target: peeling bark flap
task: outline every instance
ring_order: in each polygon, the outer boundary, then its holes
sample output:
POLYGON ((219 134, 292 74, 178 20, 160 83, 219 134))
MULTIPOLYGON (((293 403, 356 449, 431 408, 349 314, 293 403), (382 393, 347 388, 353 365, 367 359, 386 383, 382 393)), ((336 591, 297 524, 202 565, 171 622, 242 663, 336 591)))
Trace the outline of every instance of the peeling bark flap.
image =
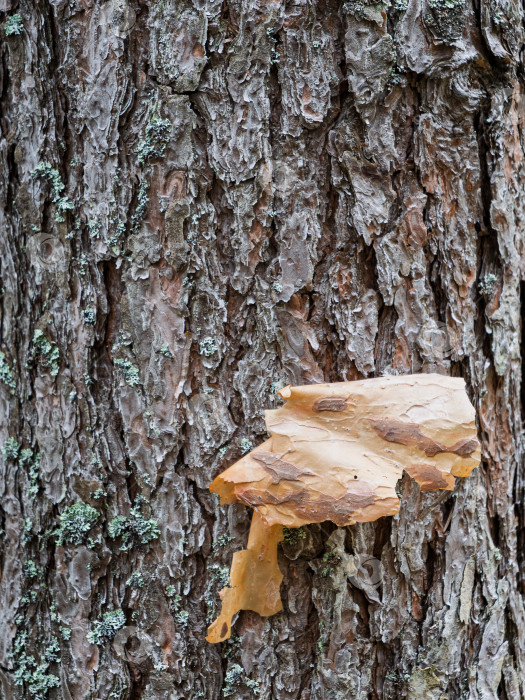
POLYGON ((222 504, 238 502, 255 508, 247 550, 234 554, 229 587, 220 592, 223 603, 221 615, 209 628, 208 642, 222 641, 230 636, 232 616, 240 610, 252 610, 266 616, 278 612, 282 608, 279 591, 282 576, 277 565, 277 545, 282 539, 282 526, 294 528, 307 524, 329 520, 340 526, 369 521, 398 513, 400 503, 394 488, 404 469, 424 490, 453 489, 456 476, 469 476, 480 461, 480 445, 476 437, 475 412, 466 395, 464 379, 432 374, 391 376, 360 381, 284 388, 279 393, 287 401, 282 408, 266 412, 266 423, 271 437, 216 478, 210 486, 212 492, 220 494, 222 504))

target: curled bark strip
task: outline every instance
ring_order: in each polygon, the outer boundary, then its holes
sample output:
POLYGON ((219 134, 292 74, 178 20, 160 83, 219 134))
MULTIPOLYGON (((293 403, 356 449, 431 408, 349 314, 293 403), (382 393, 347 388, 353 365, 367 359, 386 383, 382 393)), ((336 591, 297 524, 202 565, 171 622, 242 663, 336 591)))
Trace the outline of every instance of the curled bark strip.
POLYGON ((277 566, 277 544, 282 538, 282 525, 290 528, 329 520, 340 526, 369 521, 397 513, 400 506, 395 487, 404 470, 417 481, 422 490, 453 489, 456 476, 469 476, 480 460, 480 446, 476 437, 475 412, 467 397, 463 380, 439 375, 388 376, 388 377, 345 383, 287 387, 280 392, 286 403, 282 408, 266 412, 266 421, 271 437, 216 478, 209 489, 221 495, 221 503, 240 502, 255 508, 247 550, 234 554, 230 578, 231 587, 222 590, 223 607, 220 617, 210 627, 208 641, 222 641, 230 636, 232 615, 247 608, 266 616, 280 610, 279 585, 282 577, 277 566), (347 410, 349 401, 344 396, 351 396, 351 410, 347 410))
POLYGON ((251 610, 263 616, 269 616, 281 611, 282 605, 279 589, 283 578, 277 563, 277 545, 283 538, 283 528, 279 524, 268 528, 256 510, 253 515, 247 549, 233 554, 230 576, 230 587, 223 588, 220 594, 222 602, 221 614, 208 629, 207 641, 215 644, 230 637, 232 617, 240 610, 251 610))

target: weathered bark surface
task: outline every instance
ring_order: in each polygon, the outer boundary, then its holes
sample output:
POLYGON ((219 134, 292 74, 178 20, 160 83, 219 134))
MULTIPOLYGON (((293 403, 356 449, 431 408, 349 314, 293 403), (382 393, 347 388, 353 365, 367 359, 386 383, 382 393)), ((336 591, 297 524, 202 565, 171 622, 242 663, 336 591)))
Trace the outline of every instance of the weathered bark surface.
POLYGON ((525 160, 524 7, 516 0, 396 0, 386 3, 183 0, 54 2, 1 0, 0 230, 1 316, 0 381, 1 502, 0 677, 4 698, 248 698, 317 700, 321 698, 525 698, 525 660, 523 458, 521 386, 520 283, 525 277, 525 160), (279 553, 284 610, 272 618, 242 612, 231 640, 219 646, 203 642, 232 553, 246 544, 250 516, 243 505, 222 508, 207 486, 217 474, 266 437, 262 409, 276 407, 278 387, 422 371, 463 376, 478 414, 483 463, 470 479, 460 480, 453 494, 424 493, 408 476, 401 481, 401 512, 393 518, 351 526, 309 525, 300 539, 285 541, 279 553), (381 581, 373 585, 347 575, 357 557, 381 560, 381 581))

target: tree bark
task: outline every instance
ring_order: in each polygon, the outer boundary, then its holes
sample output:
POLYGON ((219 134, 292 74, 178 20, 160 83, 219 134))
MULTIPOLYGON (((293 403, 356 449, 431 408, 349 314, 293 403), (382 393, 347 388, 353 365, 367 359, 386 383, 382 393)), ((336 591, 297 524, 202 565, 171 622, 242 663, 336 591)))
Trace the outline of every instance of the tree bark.
POLYGON ((1 314, 0 397, 1 491, 0 682, 4 698, 262 698, 313 700, 353 698, 480 699, 525 697, 523 394, 520 310, 525 302, 525 152, 524 7, 516 0, 396 0, 389 2, 164 0, 51 1, 1 0, 0 231, 1 314), (478 417, 483 462, 470 479, 459 479, 454 493, 422 492, 406 473, 399 485, 401 512, 392 518, 341 528, 325 523, 290 532, 279 551, 284 611, 267 618, 242 611, 229 641, 214 646, 203 641, 234 552, 245 547, 251 514, 241 504, 222 508, 207 486, 217 474, 266 437, 263 410, 280 405, 279 387, 423 371, 464 377, 478 417), (378 576, 348 575, 348 565, 368 559, 378 576))

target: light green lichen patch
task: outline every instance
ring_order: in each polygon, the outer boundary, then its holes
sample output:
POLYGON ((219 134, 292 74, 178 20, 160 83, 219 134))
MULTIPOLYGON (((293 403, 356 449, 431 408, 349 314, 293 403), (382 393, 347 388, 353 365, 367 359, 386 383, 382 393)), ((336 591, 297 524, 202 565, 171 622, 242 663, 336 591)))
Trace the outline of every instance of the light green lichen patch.
POLYGON ((217 538, 216 542, 212 546, 212 550, 214 555, 218 555, 221 549, 223 549, 227 544, 233 540, 233 539, 229 534, 225 533, 217 538))
POLYGON ((89 219, 87 223, 87 227, 89 232, 90 238, 97 238, 100 234, 102 228, 102 224, 98 221, 93 219, 89 219))
POLYGON ((87 638, 90 643, 100 645, 113 639, 118 631, 125 626, 126 622, 125 613, 120 609, 107 612, 94 622, 92 630, 87 634, 87 638))
POLYGON ((242 682, 242 678, 244 673, 244 669, 238 664, 232 664, 229 668, 226 674, 224 683, 223 694, 224 697, 228 697, 233 695, 236 691, 236 687, 242 682))
POLYGON ((138 154, 138 163, 143 164, 151 159, 164 157, 166 149, 171 133, 171 122, 167 119, 163 119, 157 116, 152 118, 146 127, 144 138, 140 140, 135 152, 138 154))
POLYGON ((83 319, 86 324, 94 324, 95 322, 95 314, 93 309, 89 308, 82 311, 82 315, 83 319))
POLYGON ((56 637, 52 637, 48 644, 44 647, 44 656, 47 661, 51 662, 56 661, 54 662, 60 661, 60 645, 56 637))
POLYGON ((147 544, 160 536, 160 530, 155 519, 145 517, 143 510, 148 503, 143 497, 139 496, 130 510, 129 516, 118 516, 111 520, 108 526, 108 533, 110 538, 115 539, 120 538, 122 542, 120 549, 124 551, 128 550, 132 547, 134 543, 147 544))
POLYGON ((24 576, 29 579, 38 578, 38 570, 34 561, 30 560, 26 560, 24 564, 24 576))
POLYGON ((200 341, 199 346, 199 350, 201 355, 203 355, 207 357, 211 356, 217 352, 217 347, 213 338, 207 337, 200 341))
POLYGON ((20 455, 18 461, 19 465, 28 470, 29 485, 28 492, 33 499, 37 496, 39 489, 40 459, 40 455, 38 452, 35 456, 31 448, 25 448, 20 451, 20 455))
POLYGON ((21 632, 15 637, 11 657, 13 663, 14 673, 13 673, 15 685, 27 687, 28 696, 34 700, 44 700, 48 697, 48 692, 51 688, 59 687, 60 683, 59 678, 55 675, 48 672, 50 659, 40 662, 32 655, 27 653, 28 640, 28 636, 27 632, 21 632))
POLYGON ((126 585, 131 587, 138 588, 143 588, 145 584, 144 578, 141 572, 137 571, 133 572, 126 582, 126 585))
POLYGON ((487 297, 490 297, 496 289, 498 285, 499 281, 499 277, 495 274, 489 273, 479 280, 478 284, 478 288, 481 294, 487 297))
POLYGON ((6 22, 4 26, 4 31, 6 36, 19 35, 23 32, 23 24, 21 16, 18 14, 14 14, 9 17, 6 22))
POLYGON ((444 8, 452 10, 459 6, 464 5, 464 0, 430 0, 429 5, 433 8, 444 8))
POLYGON ((55 219, 58 223, 64 221, 63 213, 74 208, 73 203, 66 197, 62 195, 65 186, 61 179, 58 171, 48 162, 42 162, 30 173, 33 178, 40 177, 46 179, 51 184, 51 198, 56 208, 55 219))
POLYGON ((57 537, 57 543, 61 545, 68 543, 75 545, 79 545, 85 543, 88 538, 88 534, 95 525, 100 514, 99 511, 84 503, 77 503, 64 510, 60 517, 60 525, 56 533, 57 537))
POLYGON ((230 571, 228 566, 221 566, 217 564, 209 565, 208 569, 210 572, 210 585, 205 597, 207 608, 206 618, 207 622, 211 622, 216 615, 216 606, 217 596, 216 591, 231 587, 230 580, 230 571))
POLYGON ((4 384, 10 389, 10 393, 14 395, 16 388, 16 382, 11 368, 4 353, 0 350, 0 381, 4 384))
POLYGON ((242 438, 240 442, 241 452, 243 455, 246 454, 252 450, 253 446, 253 445, 252 441, 246 438, 242 438))
POLYGON ((131 218, 132 226, 132 231, 135 232, 140 228, 140 223, 143 217, 146 212, 149 199, 148 193, 149 189, 149 184, 143 180, 139 186, 138 197, 138 203, 134 213, 131 218))
POLYGON ((33 537, 33 523, 30 518, 26 518, 24 521, 23 531, 22 535, 21 540, 23 546, 27 545, 33 537))
POLYGON ((226 566, 222 567, 217 565, 213 565, 209 567, 211 574, 211 580, 213 584, 217 584, 220 589, 227 587, 231 587, 230 580, 230 572, 229 567, 226 566))
POLYGON ((378 24, 382 24, 382 14, 390 4, 387 0, 349 0, 343 4, 343 10, 348 13, 362 20, 372 21, 378 24))
POLYGON ((161 345, 159 352, 166 357, 170 358, 171 359, 174 357, 173 354, 169 348, 168 344, 165 343, 161 345))
POLYGON ((138 367, 132 364, 129 360, 125 359, 115 359, 113 364, 117 367, 125 381, 130 387, 140 386, 140 378, 139 371, 138 367))
POLYGON ((260 690, 260 682, 256 680, 250 679, 245 679, 245 683, 247 687, 251 689, 254 695, 259 695, 261 691, 260 690))
POLYGON ((255 696, 260 694, 260 683, 255 680, 247 679, 245 676, 243 667, 236 663, 230 665, 225 676, 223 691, 223 697, 229 697, 238 694, 238 687, 243 684, 247 686, 255 696))
POLYGON ((170 610, 174 613, 178 612, 180 608, 181 596, 176 593, 176 588, 172 585, 168 585, 166 588, 166 595, 169 599, 169 606, 170 610))
POLYGON ((58 347, 49 342, 42 331, 40 329, 36 329, 33 336, 33 352, 38 355, 43 366, 49 368, 51 376, 56 376, 59 371, 59 366, 58 361, 60 356, 58 347))
POLYGON ((20 448, 20 444, 13 438, 8 438, 2 447, 2 453, 5 460, 13 460, 17 459, 19 452, 20 448))
POLYGON ((184 629, 187 627, 189 620, 189 614, 186 610, 181 610, 175 614, 175 621, 178 625, 180 628, 184 629))

